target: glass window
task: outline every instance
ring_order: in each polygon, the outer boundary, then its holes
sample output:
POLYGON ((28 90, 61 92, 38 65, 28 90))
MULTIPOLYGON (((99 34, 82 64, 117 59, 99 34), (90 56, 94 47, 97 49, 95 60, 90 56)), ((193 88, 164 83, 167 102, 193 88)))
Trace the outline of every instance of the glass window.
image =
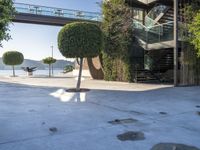
POLYGON ((143 20, 143 12, 144 14, 143 9, 133 8, 133 12, 134 18, 135 19, 142 22, 143 20))

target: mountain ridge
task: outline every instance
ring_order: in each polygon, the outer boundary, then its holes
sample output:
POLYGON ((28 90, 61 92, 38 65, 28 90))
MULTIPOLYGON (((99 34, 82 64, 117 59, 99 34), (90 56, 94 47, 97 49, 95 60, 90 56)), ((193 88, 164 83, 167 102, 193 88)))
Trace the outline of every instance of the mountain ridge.
MULTIPOLYGON (((22 64, 15 67, 17 69, 21 69, 21 67, 37 67, 38 70, 43 70, 48 69, 48 65, 42 63, 44 62, 41 61, 28 59, 24 59, 24 62, 22 64)), ((62 69, 67 65, 74 65, 74 62, 71 62, 66 60, 62 60, 60 59, 59 61, 58 59, 54 65, 53 63, 54 69, 62 69)), ((11 68, 12 67, 4 64, 3 63, 2 59, 0 56, 0 70, 10 70, 11 68)))

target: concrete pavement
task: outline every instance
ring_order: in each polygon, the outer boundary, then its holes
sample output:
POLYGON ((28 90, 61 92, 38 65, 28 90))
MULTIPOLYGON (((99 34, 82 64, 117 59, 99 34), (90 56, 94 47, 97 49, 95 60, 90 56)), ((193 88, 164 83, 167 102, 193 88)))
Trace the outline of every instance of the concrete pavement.
POLYGON ((82 86, 93 89, 89 92, 78 95, 66 93, 64 87, 73 87, 75 83, 74 79, 69 77, 55 78, 51 79, 45 78, 34 78, 20 77, 16 78, 0 77, 0 150, 95 150, 149 150, 155 145, 159 143, 177 143, 200 147, 200 115, 196 112, 200 112, 200 96, 199 98, 200 87, 187 87, 175 88, 169 85, 132 84, 126 83, 114 82, 96 81, 88 79, 84 80, 82 86), (120 141, 116 136, 129 131, 138 131, 144 133, 145 140, 131 141, 120 141), (131 118, 137 121, 129 123, 110 124, 109 121, 117 120, 131 118), (48 129, 56 128, 55 132, 48 129))

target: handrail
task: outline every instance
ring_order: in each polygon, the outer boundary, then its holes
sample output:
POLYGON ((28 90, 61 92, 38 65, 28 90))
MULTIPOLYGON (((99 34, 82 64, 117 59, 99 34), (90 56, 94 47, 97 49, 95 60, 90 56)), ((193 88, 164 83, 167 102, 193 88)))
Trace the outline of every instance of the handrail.
POLYGON ((169 7, 164 5, 158 4, 156 4, 153 9, 151 9, 147 15, 145 17, 145 22, 148 26, 149 23, 151 27, 151 25, 159 24, 158 20, 159 22, 159 20, 169 8, 169 7))
POLYGON ((169 24, 174 23, 174 21, 170 21, 168 22, 156 25, 152 26, 154 27, 161 26, 169 24))
POLYGON ((152 26, 148 27, 144 25, 140 22, 135 19, 131 19, 135 22, 136 22, 142 26, 147 29, 150 29, 156 27, 165 25, 169 24, 174 23, 174 21, 170 21, 165 23, 159 24, 152 26))
POLYGON ((85 11, 73 9, 69 9, 57 7, 52 7, 41 5, 29 4, 16 2, 15 1, 14 6, 16 3, 16 5, 20 4, 18 5, 31 6, 35 6, 45 8, 55 9, 59 9, 73 11, 79 11, 83 12, 88 13, 98 14, 101 15, 101 13, 89 11, 85 11))
POLYGON ((172 21, 165 23, 148 27, 144 25, 140 22, 134 19, 133 20, 133 28, 135 28, 135 33, 137 38, 138 37, 143 41, 147 43, 157 43, 163 41, 168 41, 172 39, 173 39, 173 26, 174 22, 172 21))
POLYGON ((147 20, 149 20, 154 23, 151 25, 149 25, 150 27, 155 25, 156 24, 161 24, 157 22, 148 16, 145 16, 145 24, 147 24, 147 20))
POLYGON ((147 27, 140 22, 135 19, 131 19, 134 21, 132 22, 137 22, 139 24, 143 27, 147 29, 149 28, 147 27))
MULTIPOLYGON (((133 22, 134 22, 143 28, 145 28, 143 29, 147 32, 151 32, 157 34, 162 34, 163 28, 163 26, 162 25, 156 26, 150 26, 148 27, 144 25, 140 22, 139 22, 134 19, 133 18, 133 22)), ((138 28, 137 25, 136 28, 138 28)))
MULTIPOLYGON (((153 13, 155 12, 152 12, 156 9, 160 11, 160 13, 165 11, 164 10, 168 9, 169 7, 165 5, 160 4, 156 4, 153 9, 152 9, 148 12, 147 16, 149 16, 153 13), (164 8, 163 10, 161 9, 164 8), (161 6, 162 6, 162 7, 161 8, 161 6)), ((159 15, 157 11, 156 14, 157 15, 159 15)))
POLYGON ((76 19, 80 19, 92 21, 97 21, 101 22, 102 20, 102 14, 97 12, 81 11, 82 10, 65 9, 61 8, 51 7, 36 5, 20 3, 14 3, 15 9, 16 9, 16 13, 23 13, 32 14, 48 16, 58 17, 71 18, 76 19))

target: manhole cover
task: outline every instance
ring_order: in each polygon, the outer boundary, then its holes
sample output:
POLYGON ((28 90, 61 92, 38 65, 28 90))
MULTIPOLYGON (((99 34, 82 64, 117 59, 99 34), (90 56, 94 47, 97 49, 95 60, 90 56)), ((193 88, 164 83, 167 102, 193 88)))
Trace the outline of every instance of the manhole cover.
POLYGON ((138 120, 130 118, 126 119, 116 119, 112 121, 108 121, 108 123, 115 125, 120 124, 127 124, 137 122, 138 120))
POLYGON ((154 147, 150 149, 152 150, 200 150, 200 149, 195 147, 182 144, 170 143, 160 143, 154 146, 152 146, 154 147))
POLYGON ((196 108, 200 108, 200 105, 197 105, 196 108))
POLYGON ((122 134, 118 135, 117 134, 117 138, 121 141, 133 141, 144 140, 145 139, 144 134, 143 132, 137 132, 129 131, 122 134))

